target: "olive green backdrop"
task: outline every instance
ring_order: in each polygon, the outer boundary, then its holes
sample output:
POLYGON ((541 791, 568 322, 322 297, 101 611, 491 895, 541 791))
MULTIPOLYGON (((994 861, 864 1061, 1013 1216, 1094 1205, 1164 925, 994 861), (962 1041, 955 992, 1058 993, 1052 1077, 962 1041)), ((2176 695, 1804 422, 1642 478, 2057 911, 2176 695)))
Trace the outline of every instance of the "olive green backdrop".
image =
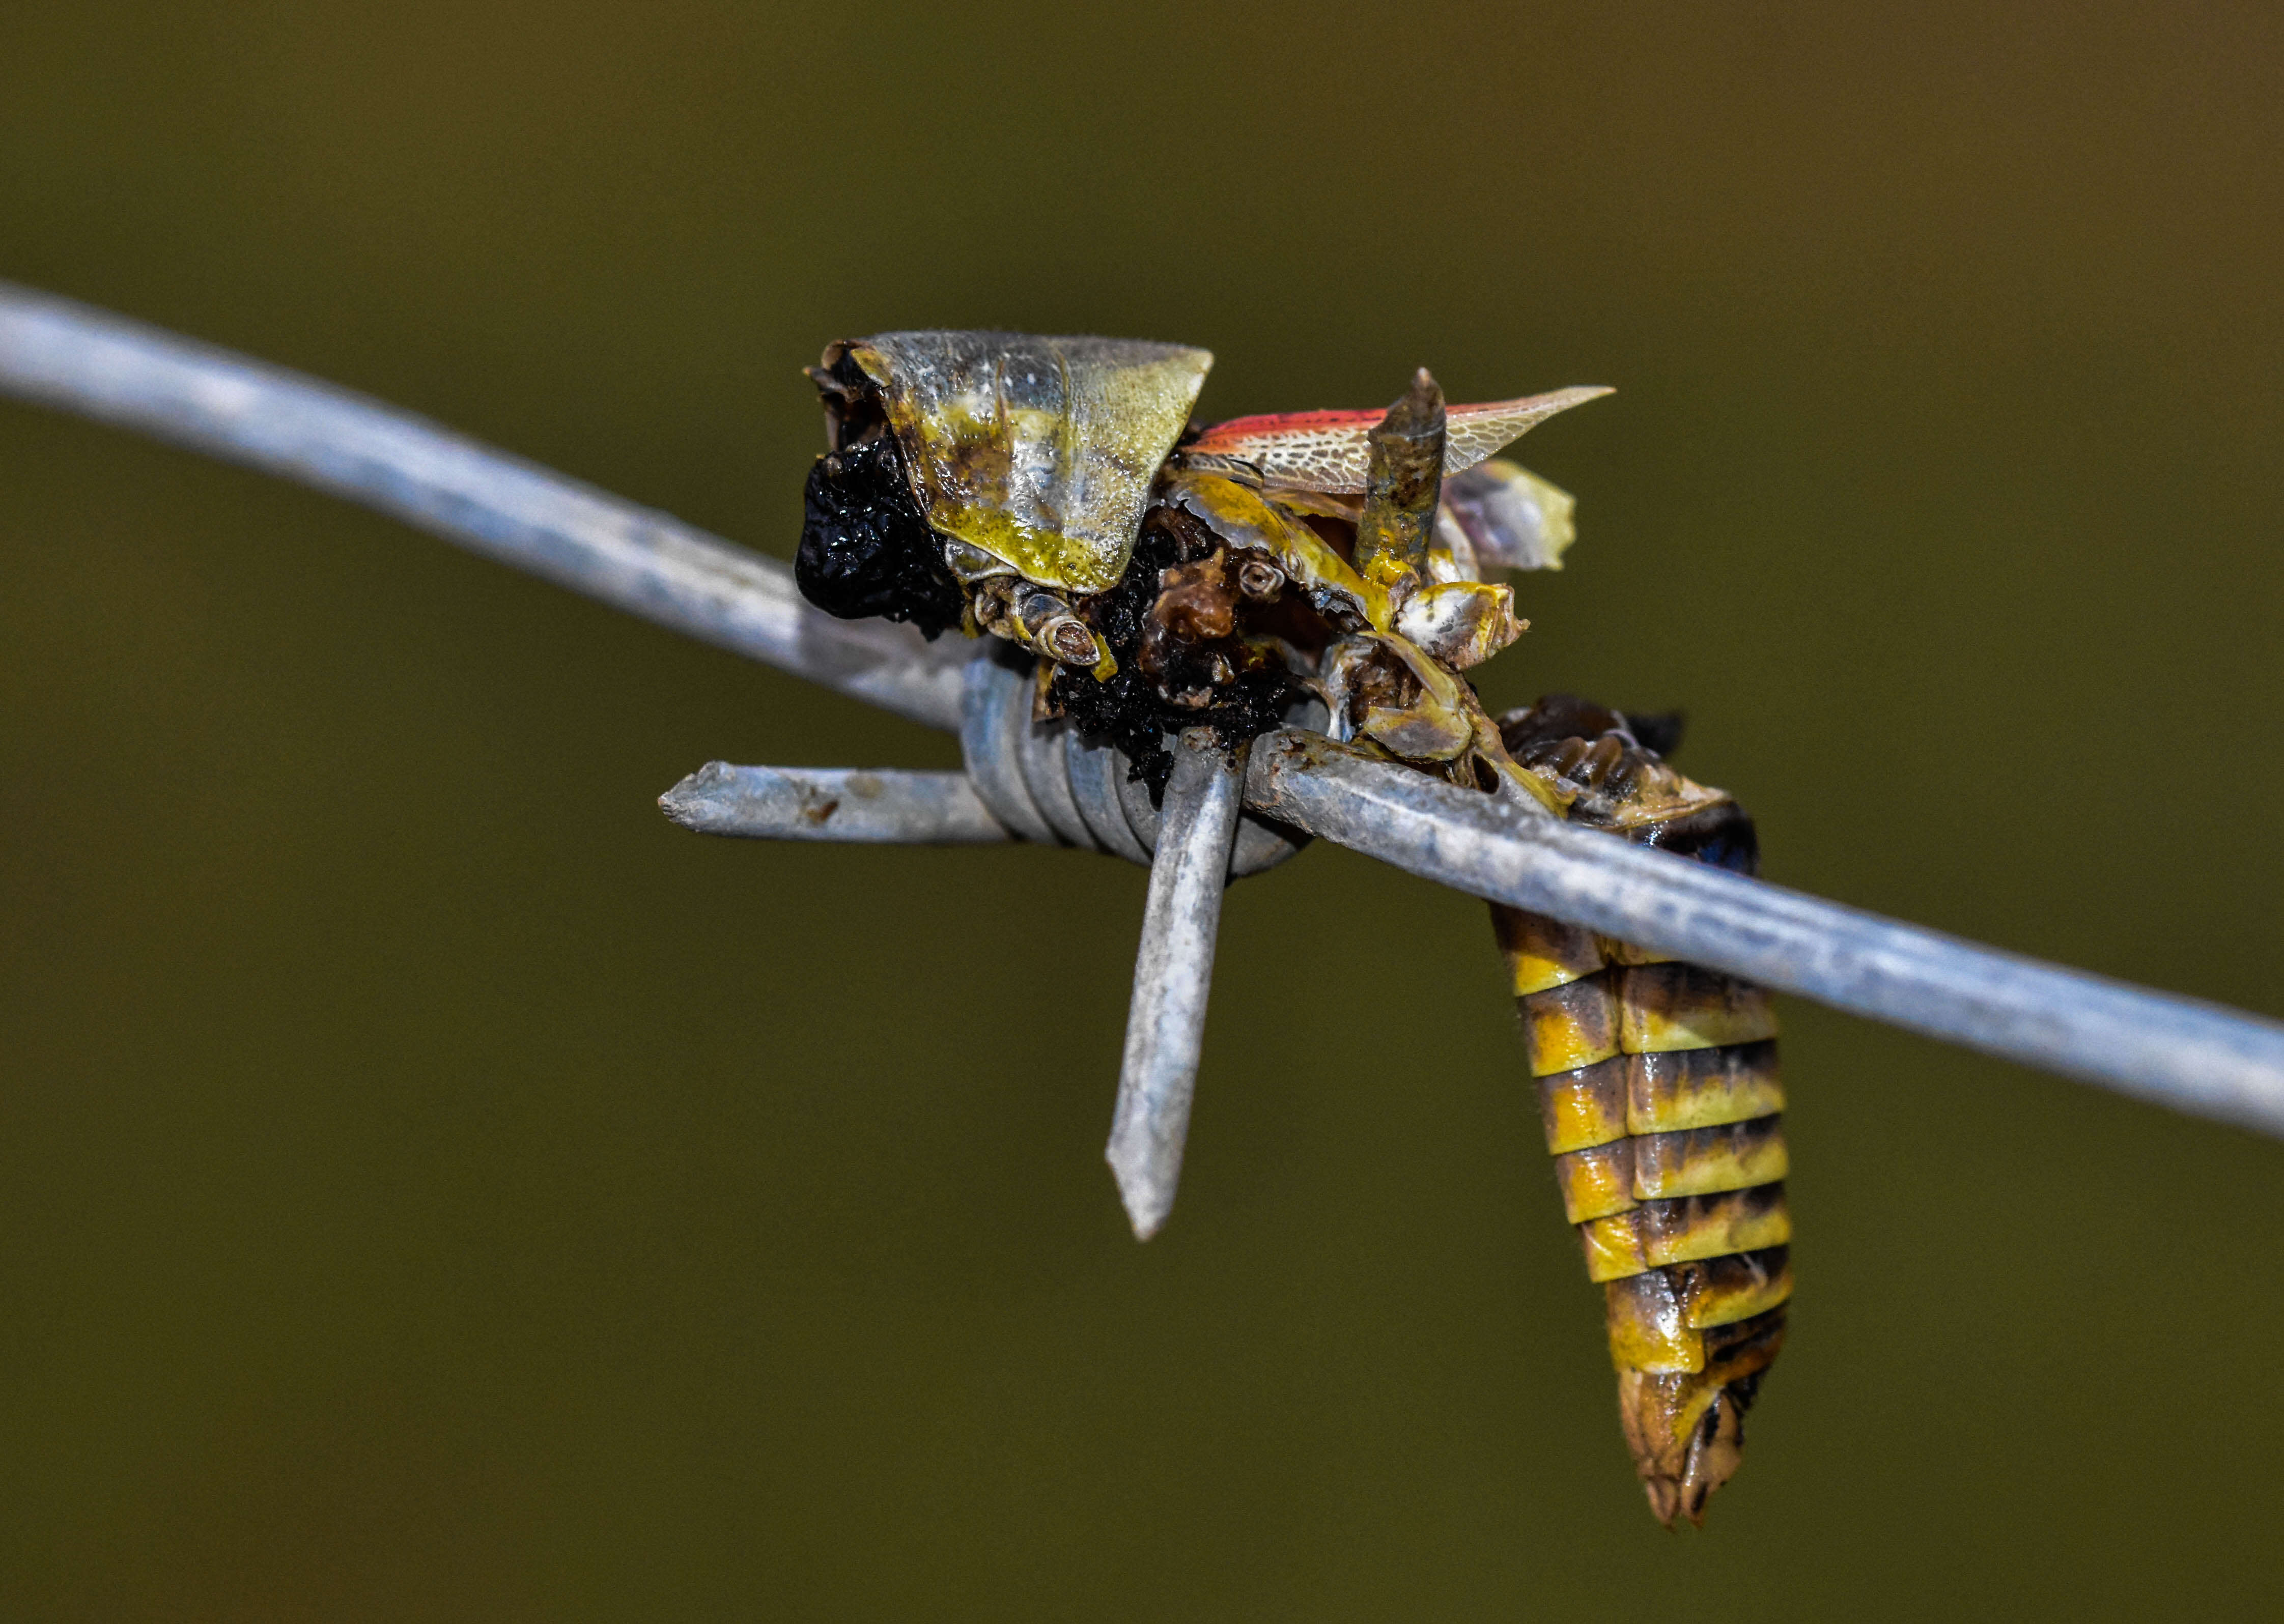
MULTIPOLYGON (((1162 1238, 1134 1245, 1101 1162, 1144 876, 1075 854, 782 849, 681 834, 653 798, 704 760, 948 766, 953 742, 651 629, 330 500, 79 422, 0 404, 0 1615, 58 1620, 1911 1618, 2245 1616, 2276 1593, 2284 1299, 2284 1147, 1788 1003, 1800 1288, 1793 1336, 1704 1534, 1655 1527, 1618 1441, 1598 1301, 1559 1216, 1481 907, 1329 849, 1232 893, 1182 1205, 1162 1238)), ((1209 345, 1212 414, 1381 403, 1424 362, 1459 400, 1607 381, 1621 392, 1533 435, 1528 460, 1581 496, 1572 567, 1521 588, 1536 630, 1487 675, 1501 704, 1558 688, 1693 714, 1684 764, 1756 810, 1775 879, 2030 952, 2281 1013, 2284 599, 2284 23, 2259 5, 935 7, 452 4, 187 6, 14 0, 0 10, 0 272, 341 380, 784 556, 820 423, 800 368, 832 337, 915 324, 1107 332, 1209 345)))

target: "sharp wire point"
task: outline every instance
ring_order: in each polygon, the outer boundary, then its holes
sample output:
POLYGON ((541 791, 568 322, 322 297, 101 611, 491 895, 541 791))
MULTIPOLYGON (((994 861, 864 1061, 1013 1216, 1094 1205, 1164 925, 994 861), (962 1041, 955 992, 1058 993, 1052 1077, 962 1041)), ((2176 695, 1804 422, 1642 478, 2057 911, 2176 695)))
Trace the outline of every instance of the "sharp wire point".
POLYGON ((965 772, 734 766, 716 761, 685 777, 659 799, 661 807, 673 822, 695 832, 742 838, 869 844, 964 845, 1005 843, 1014 837, 990 812, 965 772))
POLYGON ((1208 729, 1185 732, 1176 750, 1154 858, 1112 1129, 1105 1153, 1138 1239, 1147 1240, 1163 1225, 1177 1193, 1201 1052, 1219 916, 1242 803, 1244 751, 1232 758, 1216 745, 1208 729))

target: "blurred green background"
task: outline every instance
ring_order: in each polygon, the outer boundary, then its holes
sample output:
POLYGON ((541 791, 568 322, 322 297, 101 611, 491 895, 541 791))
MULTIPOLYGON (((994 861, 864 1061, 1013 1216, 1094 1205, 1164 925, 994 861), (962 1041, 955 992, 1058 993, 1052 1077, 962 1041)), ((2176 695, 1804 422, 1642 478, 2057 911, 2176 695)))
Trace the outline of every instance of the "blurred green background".
MULTIPOLYGON (((947 766, 953 742, 604 610, 332 501, 105 429, 0 403, 0 1613, 17 1619, 1297 1619, 2250 1616, 2274 1604, 2284 1312, 2284 1149, 1793 1003, 1787 1009, 1801 1296, 1746 1459, 1701 1536, 1654 1526, 1618 1440, 1598 1303, 1559 1216, 1481 907, 1327 849, 1232 893, 1183 1200, 1167 1233, 1138 1248, 1101 1162, 1144 876, 1072 854, 780 849, 680 834, 653 798, 704 760, 947 766), (1067 1003, 1028 1001, 1025 968, 1052 956, 1067 1003)), ((2257 5, 952 7, 455 4, 174 5, 15 0, 0 10, 0 272, 346 382, 784 556, 820 422, 800 368, 832 337, 919 324, 1108 332, 1211 346, 1210 415, 1386 402, 1424 362, 1459 400, 1607 381, 1621 393, 1534 434, 1527 460, 1581 498, 1571 568, 1521 587, 1536 630, 1487 675, 1502 704, 1558 689, 1693 715, 1683 764, 1755 809, 1775 879, 2037 954, 2281 1014, 2284 583, 2284 13, 2257 5)))

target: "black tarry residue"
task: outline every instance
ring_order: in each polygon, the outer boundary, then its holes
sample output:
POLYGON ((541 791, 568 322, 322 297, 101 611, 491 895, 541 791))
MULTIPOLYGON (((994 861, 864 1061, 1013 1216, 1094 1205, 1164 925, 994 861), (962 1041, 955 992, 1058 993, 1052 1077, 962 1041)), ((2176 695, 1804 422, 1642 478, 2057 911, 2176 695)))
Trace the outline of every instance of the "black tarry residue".
POLYGON ((896 441, 883 434, 827 454, 814 464, 804 492, 805 523, 795 564, 795 579, 804 598, 838 619, 876 617, 912 623, 931 639, 960 622, 965 596, 943 559, 942 543, 928 526, 909 481, 896 441))
POLYGON ((1208 725, 1224 747, 1232 749, 1284 724, 1287 714, 1307 694, 1297 678, 1282 670, 1244 670, 1215 691, 1212 703, 1195 707, 1175 705, 1162 697, 1158 684, 1143 668, 1140 645, 1167 570, 1204 559, 1215 544, 1209 535, 1190 536, 1176 527, 1146 525, 1119 585, 1084 602, 1082 612, 1111 650, 1119 668, 1107 683, 1068 665, 1056 669, 1049 698, 1085 737, 1110 741, 1130 758, 1135 777, 1162 794, 1173 762, 1162 735, 1208 725))

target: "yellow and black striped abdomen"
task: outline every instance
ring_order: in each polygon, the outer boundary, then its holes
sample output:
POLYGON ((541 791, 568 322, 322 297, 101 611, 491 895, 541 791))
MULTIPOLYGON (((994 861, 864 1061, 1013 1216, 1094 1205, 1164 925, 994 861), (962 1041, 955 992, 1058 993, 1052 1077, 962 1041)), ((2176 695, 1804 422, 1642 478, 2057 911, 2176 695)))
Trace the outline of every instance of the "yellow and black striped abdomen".
MULTIPOLYGON (((1741 1454, 1741 1417, 1784 1339, 1791 1231, 1782 1184, 1787 1169, 1772 1010, 1762 989, 1711 971, 1656 956, 1542 917, 1494 906, 1494 925, 1509 970, 1567 1217, 1580 1231, 1589 1277, 1605 1287, 1610 1352, 1619 1374, 1621 1420, 1654 1511, 1669 1525, 1678 1514, 1701 1521, 1707 1496, 1735 1470, 1741 1454)), ((1623 763, 1654 768, 1671 782, 1658 797, 1584 794, 1571 815, 1654 845, 1685 822, 1691 825, 1677 849, 1750 866, 1750 822, 1725 799, 1671 775, 1611 716, 1623 763), (1611 808, 1654 814, 1673 802, 1674 816, 1619 821, 1611 808)), ((1508 722, 1529 747, 1532 713, 1508 722)), ((1589 792, 1605 786, 1572 777, 1558 781, 1589 792)), ((1542 747, 1541 757, 1585 756, 1542 747)))

